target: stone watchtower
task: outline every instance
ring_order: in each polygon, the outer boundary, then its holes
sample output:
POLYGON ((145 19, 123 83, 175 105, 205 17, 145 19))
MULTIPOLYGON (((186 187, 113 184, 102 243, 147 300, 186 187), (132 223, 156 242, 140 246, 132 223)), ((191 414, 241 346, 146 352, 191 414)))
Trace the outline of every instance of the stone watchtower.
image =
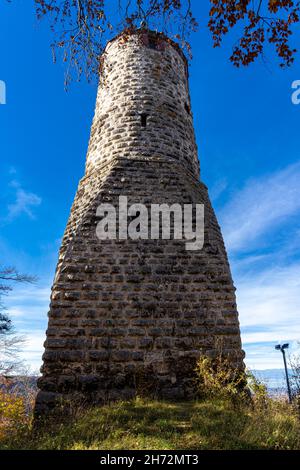
POLYGON ((52 292, 42 374, 36 405, 36 413, 50 410, 60 398, 83 398, 92 403, 100 403, 108 399, 126 399, 137 393, 147 393, 166 398, 184 398, 192 395, 195 363, 200 353, 215 356, 218 340, 234 366, 244 367, 234 287, 221 232, 209 200, 206 187, 199 179, 199 168, 189 93, 187 61, 177 45, 160 34, 144 30, 130 35, 122 34, 108 43, 101 60, 101 76, 88 150, 85 174, 79 185, 61 246, 52 292), (186 251, 185 240, 120 239, 100 241, 96 236, 97 208, 102 202, 118 206, 119 195, 127 195, 128 203, 204 204, 205 218, 205 240, 203 250, 186 251))

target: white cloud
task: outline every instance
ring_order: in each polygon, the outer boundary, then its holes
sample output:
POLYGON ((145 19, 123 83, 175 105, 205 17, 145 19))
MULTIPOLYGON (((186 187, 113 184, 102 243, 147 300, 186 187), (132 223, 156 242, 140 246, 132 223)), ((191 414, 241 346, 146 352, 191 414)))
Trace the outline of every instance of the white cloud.
POLYGON ((32 332, 31 332, 27 330, 22 330, 21 333, 25 335, 26 341, 23 351, 23 355, 30 354, 37 354, 39 362, 41 362, 41 351, 43 351, 43 345, 46 338, 45 330, 36 330, 32 332))
POLYGON ((292 335, 298 325, 299 337, 300 335, 300 298, 299 294, 300 290, 300 264, 284 267, 277 267, 266 269, 260 272, 253 272, 236 281, 237 287, 237 295, 242 324, 246 327, 253 326, 259 327, 266 326, 270 327, 274 326, 289 330, 292 335))
POLYGON ((40 197, 33 193, 26 191, 20 187, 16 188, 15 202, 8 205, 8 210, 7 221, 11 221, 18 217, 18 216, 22 214, 26 214, 29 218, 34 219, 35 217, 32 209, 40 205, 42 201, 40 197))
POLYGON ((38 284, 27 284, 26 287, 23 283, 22 285, 16 286, 13 291, 9 294, 8 301, 11 303, 21 302, 23 304, 30 300, 34 299, 36 303, 40 303, 49 302, 50 294, 50 286, 41 286, 38 284))
POLYGON ((251 370, 279 369, 283 369, 283 361, 281 353, 276 351, 273 344, 265 344, 263 343, 259 344, 255 344, 246 346, 246 353, 247 351, 245 362, 247 367, 251 370))
POLYGON ((242 341, 247 354, 246 363, 253 368, 274 368, 282 366, 282 358, 274 349, 275 343, 285 341, 295 344, 300 340, 300 265, 294 264, 289 266, 266 268, 262 271, 250 272, 236 279, 238 306, 242 331, 242 341), (253 350, 254 344, 256 352, 254 357, 253 350))
POLYGON ((219 219, 229 253, 234 255, 231 263, 237 288, 237 297, 243 344, 247 354, 246 363, 255 368, 271 368, 282 367, 282 358, 274 349, 275 343, 282 341, 295 342, 300 339, 300 262, 298 265, 295 256, 299 251, 299 232, 293 223, 281 238, 275 247, 270 236, 277 231, 285 224, 289 224, 292 216, 300 213, 300 161, 282 170, 258 179, 248 181, 244 188, 237 192, 223 208, 219 219), (251 255, 241 257, 246 251, 253 250, 251 255))
POLYGON ((5 303, 8 310, 8 313, 11 317, 17 333, 25 336, 26 341, 20 353, 20 358, 34 371, 38 371, 42 364, 43 344, 46 338, 45 334, 48 320, 47 313, 49 309, 50 289, 50 282, 48 286, 28 285, 24 285, 16 286, 7 298, 5 303))
POLYGON ((29 364, 30 368, 34 373, 38 372, 42 364, 42 356, 44 348, 43 344, 46 338, 45 330, 36 330, 32 331, 24 330, 19 331, 25 338, 25 342, 20 353, 20 358, 25 361, 26 364, 29 364))
POLYGON ((41 204, 42 200, 38 195, 32 192, 25 190, 17 179, 17 171, 15 167, 11 166, 7 172, 14 177, 8 184, 8 188, 13 188, 14 192, 13 196, 13 201, 8 203, 6 209, 6 214, 1 216, 0 221, 5 224, 11 222, 21 215, 25 215, 31 219, 35 218, 34 210, 33 209, 37 207, 41 204))
POLYGON ((220 217, 220 222, 222 227, 226 245, 231 252, 240 251, 244 249, 248 249, 263 235, 271 229, 276 227, 283 222, 289 217, 296 214, 300 209, 300 161, 282 170, 262 178, 248 181, 244 188, 236 193, 232 200, 227 203, 221 212, 220 217))
POLYGON ((242 332, 243 345, 262 343, 268 342, 276 344, 281 343, 288 341, 296 341, 300 340, 300 327, 298 324, 296 329, 287 327, 278 326, 274 325, 275 326, 265 331, 250 332, 242 332))
POLYGON ((226 179, 224 178, 222 178, 217 181, 209 191, 210 195, 212 201, 216 201, 220 196, 226 189, 228 187, 228 183, 226 179))
POLYGON ((46 329, 47 321, 47 313, 49 309, 50 297, 50 282, 48 286, 32 285, 24 285, 14 286, 13 290, 5 300, 5 304, 12 319, 17 329, 33 329, 43 327, 46 329))
MULTIPOLYGON (((251 369, 258 369, 262 370, 267 369, 283 369, 283 359, 282 355, 280 351, 275 350, 275 346, 276 342, 272 342, 260 343, 256 343, 245 345, 247 353, 246 358, 246 365, 251 369)), ((299 354, 299 344, 295 341, 290 341, 289 343, 290 347, 287 351, 287 357, 299 354)))

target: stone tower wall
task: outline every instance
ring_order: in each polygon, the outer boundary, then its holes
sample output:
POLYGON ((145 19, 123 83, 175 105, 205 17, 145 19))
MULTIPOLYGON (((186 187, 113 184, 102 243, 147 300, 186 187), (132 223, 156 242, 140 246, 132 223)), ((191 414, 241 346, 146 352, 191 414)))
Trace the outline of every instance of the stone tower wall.
POLYGON ((195 140, 188 84, 188 72, 186 58, 172 44, 147 34, 131 35, 124 40, 117 39, 108 44, 101 63, 101 76, 86 165, 86 174, 113 159, 121 156, 129 158, 151 157, 175 158, 198 178, 199 174, 199 164, 195 140), (146 127, 141 126, 142 114, 146 115, 146 127))
POLYGON ((221 232, 209 200, 206 187, 199 179, 199 169, 189 101, 186 61, 173 44, 160 38, 153 43, 152 33, 127 38, 121 37, 109 43, 103 61, 103 75, 99 88, 87 159, 86 172, 79 185, 62 243, 52 292, 44 360, 35 411, 41 413, 50 410, 60 398, 84 399, 91 403, 99 403, 112 399, 133 397, 136 393, 149 393, 166 398, 184 398, 193 396, 195 363, 200 354, 216 355, 220 344, 234 366, 243 368, 243 358, 234 288, 221 232), (97 207, 103 202, 117 205, 119 195, 126 195, 129 203, 205 204, 205 237, 203 250, 187 252, 184 240, 99 240, 96 235, 97 207), (141 113, 148 113, 146 127, 142 126, 141 113))

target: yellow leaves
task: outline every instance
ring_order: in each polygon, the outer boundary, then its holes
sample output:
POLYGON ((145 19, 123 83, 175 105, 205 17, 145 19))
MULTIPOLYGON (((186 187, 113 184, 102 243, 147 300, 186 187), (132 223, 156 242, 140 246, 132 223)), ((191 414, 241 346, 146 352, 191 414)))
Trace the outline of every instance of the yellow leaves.
POLYGON ((213 360, 206 356, 201 356, 198 361, 196 367, 196 372, 199 391, 202 396, 209 396, 228 397, 233 398, 241 394, 246 384, 244 371, 234 369, 227 358, 223 357, 220 352, 217 357, 213 360))
POLYGON ((0 390, 0 439, 2 439, 10 433, 15 432, 29 420, 26 411, 26 407, 24 398, 15 394, 11 392, 10 393, 0 390))
POLYGON ((0 419, 3 418, 11 418, 18 417, 23 413, 24 409, 24 402, 22 398, 11 394, 1 392, 0 395, 0 419))

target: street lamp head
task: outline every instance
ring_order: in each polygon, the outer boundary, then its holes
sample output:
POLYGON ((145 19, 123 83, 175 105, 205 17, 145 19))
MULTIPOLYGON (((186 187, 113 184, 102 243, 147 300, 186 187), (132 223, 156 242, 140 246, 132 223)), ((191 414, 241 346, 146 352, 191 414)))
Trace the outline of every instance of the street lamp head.
POLYGON ((289 343, 285 343, 282 345, 279 344, 275 346, 276 351, 277 350, 281 350, 281 351, 285 349, 289 348, 289 343))

